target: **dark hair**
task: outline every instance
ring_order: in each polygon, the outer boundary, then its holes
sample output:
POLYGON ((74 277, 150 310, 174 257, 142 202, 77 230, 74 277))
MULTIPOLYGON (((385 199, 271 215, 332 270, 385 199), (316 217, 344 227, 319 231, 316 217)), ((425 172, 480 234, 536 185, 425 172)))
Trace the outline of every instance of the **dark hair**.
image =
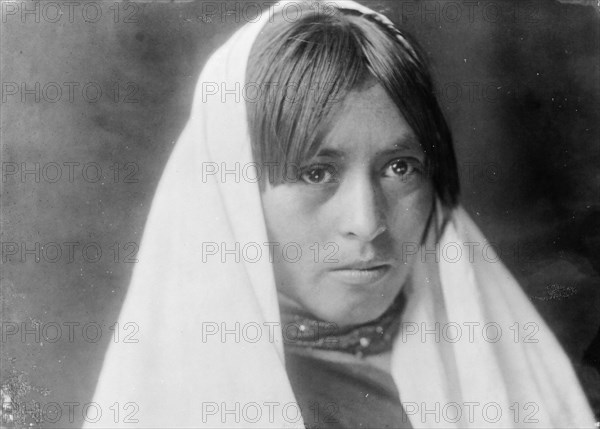
POLYGON ((456 205, 459 192, 459 181, 451 134, 437 101, 428 68, 417 45, 393 26, 389 26, 370 15, 347 9, 335 9, 333 13, 321 14, 306 9, 300 18, 291 23, 280 16, 266 26, 255 42, 250 55, 246 76, 247 84, 260 87, 260 96, 247 102, 249 129, 254 160, 265 165, 271 165, 268 178, 271 184, 282 183, 286 166, 300 164, 316 154, 332 117, 338 112, 347 93, 362 86, 373 79, 385 89, 417 136, 426 157, 427 168, 437 194, 445 206, 450 207, 456 205))

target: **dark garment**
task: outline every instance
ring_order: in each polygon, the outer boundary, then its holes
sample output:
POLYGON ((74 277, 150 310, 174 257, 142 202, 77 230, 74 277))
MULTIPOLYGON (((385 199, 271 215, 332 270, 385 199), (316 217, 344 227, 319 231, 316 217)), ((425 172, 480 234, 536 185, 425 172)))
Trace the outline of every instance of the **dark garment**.
POLYGON ((316 429, 343 428, 412 428, 400 402, 398 391, 391 376, 385 372, 361 361, 345 363, 330 361, 306 352, 299 353, 293 348, 286 348, 286 367, 295 396, 300 407, 306 428, 316 429))

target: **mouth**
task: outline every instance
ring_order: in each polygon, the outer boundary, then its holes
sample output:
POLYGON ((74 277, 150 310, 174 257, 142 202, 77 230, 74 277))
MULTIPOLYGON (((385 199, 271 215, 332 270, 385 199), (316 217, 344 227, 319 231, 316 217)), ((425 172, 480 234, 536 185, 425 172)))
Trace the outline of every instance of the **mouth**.
POLYGON ((342 282, 353 285, 362 285, 366 286, 377 282, 384 278, 390 271, 392 267, 390 264, 384 263, 358 263, 331 270, 330 274, 342 282))

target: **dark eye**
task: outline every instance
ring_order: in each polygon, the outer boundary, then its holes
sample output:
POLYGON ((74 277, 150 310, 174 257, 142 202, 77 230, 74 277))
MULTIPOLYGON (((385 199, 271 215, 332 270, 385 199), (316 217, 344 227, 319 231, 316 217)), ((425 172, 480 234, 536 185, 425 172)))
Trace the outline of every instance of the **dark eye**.
POLYGON ((309 184, 319 184, 330 183, 334 182, 335 174, 335 169, 332 165, 320 164, 316 164, 310 166, 306 168, 301 171, 301 179, 305 182, 309 184))
POLYGON ((387 164, 384 169, 383 176, 391 178, 400 178, 406 180, 414 174, 420 171, 418 167, 420 163, 418 160, 403 158, 399 158, 401 159, 396 159, 387 164))

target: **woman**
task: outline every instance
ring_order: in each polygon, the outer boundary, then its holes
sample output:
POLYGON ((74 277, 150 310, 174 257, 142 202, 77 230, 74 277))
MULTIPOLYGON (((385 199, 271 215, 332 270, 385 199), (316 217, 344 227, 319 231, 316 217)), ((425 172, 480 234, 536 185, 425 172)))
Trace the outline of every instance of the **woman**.
POLYGON ((287 19, 284 1, 272 13, 238 31, 209 61, 200 78, 191 117, 164 172, 149 218, 138 263, 120 318, 121 323, 136 322, 139 342, 110 344, 94 399, 103 416, 86 418, 89 427, 360 427, 593 427, 592 416, 565 354, 505 268, 490 252, 473 251, 486 242, 457 202, 458 181, 449 132, 433 96, 429 75, 415 46, 385 18, 351 1, 324 10, 305 3, 301 18, 287 19))

